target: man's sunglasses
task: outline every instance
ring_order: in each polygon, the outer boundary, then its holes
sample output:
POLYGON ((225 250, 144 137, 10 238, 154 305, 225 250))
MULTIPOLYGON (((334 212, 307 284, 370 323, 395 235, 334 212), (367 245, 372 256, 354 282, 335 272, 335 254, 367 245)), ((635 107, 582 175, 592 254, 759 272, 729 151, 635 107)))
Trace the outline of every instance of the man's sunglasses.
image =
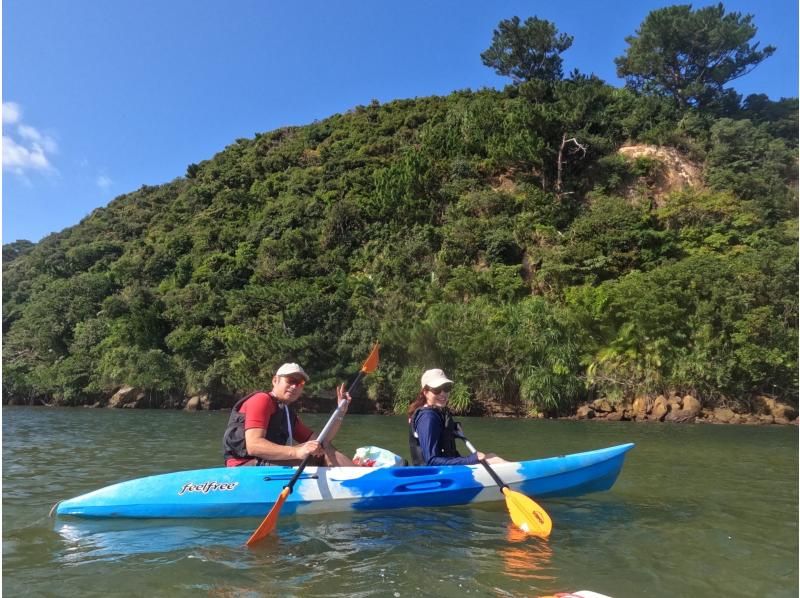
POLYGON ((452 385, 444 385, 444 386, 437 388, 428 388, 428 390, 437 396, 443 393, 443 392, 450 393, 452 389, 452 385))
POLYGON ((300 377, 291 377, 287 376, 285 378, 288 384, 293 385, 300 387, 304 386, 306 382, 304 378, 300 377))

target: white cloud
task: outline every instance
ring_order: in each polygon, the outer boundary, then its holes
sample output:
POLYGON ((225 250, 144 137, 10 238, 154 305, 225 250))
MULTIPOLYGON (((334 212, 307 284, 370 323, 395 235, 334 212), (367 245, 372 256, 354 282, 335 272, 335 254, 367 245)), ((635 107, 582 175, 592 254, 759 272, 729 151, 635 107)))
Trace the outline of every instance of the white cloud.
POLYGON ((19 120, 21 111, 20 110, 19 105, 13 102, 3 102, 2 107, 2 122, 11 124, 15 123, 19 120))
POLYGON ((27 169, 50 171, 52 167, 42 148, 36 144, 26 147, 17 143, 13 138, 3 135, 3 148, 2 157, 4 170, 9 170, 13 173, 18 174, 23 174, 27 169))
POLYGON ((18 126, 17 131, 20 137, 32 143, 40 146, 49 153, 57 153, 57 144, 52 138, 42 134, 34 128, 30 126, 22 124, 18 126))
POLYGON ((110 178, 104 175, 99 175, 96 180, 96 185, 102 189, 105 189, 111 186, 113 182, 110 178))
POLYGON ((3 147, 2 157, 3 169, 15 174, 24 176, 27 171, 56 172, 51 162, 51 156, 59 151, 56 141, 51 137, 42 133, 35 128, 22 122, 22 111, 19 105, 13 102, 3 102, 2 106, 4 130, 2 135, 3 147))

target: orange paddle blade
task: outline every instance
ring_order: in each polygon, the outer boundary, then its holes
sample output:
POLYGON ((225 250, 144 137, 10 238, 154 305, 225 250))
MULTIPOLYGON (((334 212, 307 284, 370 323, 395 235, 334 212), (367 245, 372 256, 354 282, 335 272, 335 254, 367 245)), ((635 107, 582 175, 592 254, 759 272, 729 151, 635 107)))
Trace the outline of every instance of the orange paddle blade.
POLYGON ((362 373, 372 373, 377 369, 379 361, 379 343, 376 343, 367 359, 365 361, 361 369, 362 373))
POLYGON ((513 523, 520 529, 529 534, 545 538, 550 535, 552 528, 552 520, 543 508, 530 498, 524 494, 514 491, 505 486, 502 490, 506 498, 506 503, 513 523))
POLYGON ((253 533, 246 543, 247 547, 251 547, 258 542, 270 534, 276 526, 280 511, 284 503, 290 492, 290 488, 286 487, 282 491, 272 508, 260 525, 253 533))

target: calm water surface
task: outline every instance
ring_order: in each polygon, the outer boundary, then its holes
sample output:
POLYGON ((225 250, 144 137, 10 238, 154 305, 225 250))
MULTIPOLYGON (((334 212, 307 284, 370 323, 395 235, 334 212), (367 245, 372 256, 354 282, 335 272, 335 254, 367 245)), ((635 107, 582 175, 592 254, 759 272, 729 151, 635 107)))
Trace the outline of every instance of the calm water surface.
MULTIPOLYGON (((793 597, 798 595, 798 428, 464 419, 465 430, 478 448, 512 459, 552 456, 632 441, 636 443, 613 490, 576 499, 540 501, 555 521, 550 540, 520 537, 511 525, 504 502, 437 510, 410 510, 281 518, 276 533, 252 551, 243 544, 261 520, 86 521, 72 518, 48 518, 53 503, 121 480, 178 470, 220 466, 220 441, 228 413, 4 407, 2 412, 3 590, 6 596, 203 596, 226 597, 290 596, 539 596, 558 591, 589 589, 619 598, 642 596, 663 597, 752 596, 793 597)), ((350 455, 361 445, 375 444, 406 455, 404 418, 348 415, 335 444, 350 455)), ((306 415, 306 421, 319 430, 327 415, 306 415)))

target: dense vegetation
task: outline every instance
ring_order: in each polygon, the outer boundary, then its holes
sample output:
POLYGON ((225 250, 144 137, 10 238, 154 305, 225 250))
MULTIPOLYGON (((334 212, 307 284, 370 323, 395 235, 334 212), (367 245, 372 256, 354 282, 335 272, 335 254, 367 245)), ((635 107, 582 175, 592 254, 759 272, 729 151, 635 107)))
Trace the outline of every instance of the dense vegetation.
MULTIPOLYGON (((630 85, 620 90, 576 71, 563 78, 559 56, 573 41, 539 19, 503 21, 483 61, 515 79, 510 87, 368 105, 301 127, 282 129, 239 140, 173 182, 120 196, 74 226, 34 244, 24 241, 3 245, 3 396, 70 404, 94 403, 124 384, 138 387, 167 402, 201 392, 225 398, 267 384, 277 364, 289 360, 302 362, 313 375, 311 390, 330 388, 362 362, 375 338, 383 342, 381 369, 368 382, 369 395, 384 408, 401 408, 416 392, 421 370, 441 366, 458 381, 453 400, 461 408, 477 408, 487 400, 519 405, 529 412, 565 412, 590 395, 619 399, 645 393, 693 391, 706 402, 746 403, 761 392, 797 404, 797 100, 738 95, 723 85, 772 53, 747 44, 755 33, 749 17, 674 7, 652 12, 617 63, 630 85), (670 87, 653 54, 658 31, 699 16, 696 27, 725 24, 712 41, 738 61, 714 79, 670 87), (674 148, 702 168, 702 184, 666 193, 656 183, 667 166, 652 157, 626 158, 617 149, 632 142, 674 148), (507 61, 502 48, 524 32, 528 50, 507 61)), ((724 66, 725 54, 705 57, 724 66)))

